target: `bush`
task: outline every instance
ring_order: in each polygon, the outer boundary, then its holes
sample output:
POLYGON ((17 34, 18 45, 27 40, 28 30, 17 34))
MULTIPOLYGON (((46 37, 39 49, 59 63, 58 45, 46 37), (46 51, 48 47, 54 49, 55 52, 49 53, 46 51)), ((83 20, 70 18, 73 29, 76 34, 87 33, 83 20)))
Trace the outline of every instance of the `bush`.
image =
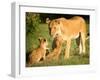
POLYGON ((31 31, 31 33, 35 31, 38 31, 38 26, 40 22, 40 14, 33 13, 31 12, 27 12, 26 15, 26 34, 30 33, 31 31))
POLYGON ((38 44, 37 41, 37 37, 39 34, 39 25, 41 20, 40 19, 40 14, 30 12, 26 12, 26 52, 29 52, 35 47, 34 43, 37 44, 38 44), (33 39, 34 39, 34 40, 33 41, 33 39))

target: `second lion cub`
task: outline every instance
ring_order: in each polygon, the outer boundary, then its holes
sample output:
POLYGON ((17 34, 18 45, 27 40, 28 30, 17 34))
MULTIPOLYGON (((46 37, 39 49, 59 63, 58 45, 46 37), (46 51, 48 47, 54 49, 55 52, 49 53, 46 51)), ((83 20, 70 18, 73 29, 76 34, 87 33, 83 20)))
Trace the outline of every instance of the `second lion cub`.
POLYGON ((52 48, 53 46, 53 51, 52 52, 48 54, 46 58, 48 59, 46 60, 53 60, 51 59, 58 60, 59 58, 59 56, 61 52, 61 49, 63 41, 61 36, 60 35, 56 35, 55 39, 54 37, 53 45, 52 48))
POLYGON ((46 51, 48 43, 46 39, 44 38, 39 38, 40 44, 38 48, 32 51, 32 52, 29 56, 29 64, 28 62, 29 66, 32 66, 32 64, 38 63, 42 57, 45 61, 45 59, 46 51))

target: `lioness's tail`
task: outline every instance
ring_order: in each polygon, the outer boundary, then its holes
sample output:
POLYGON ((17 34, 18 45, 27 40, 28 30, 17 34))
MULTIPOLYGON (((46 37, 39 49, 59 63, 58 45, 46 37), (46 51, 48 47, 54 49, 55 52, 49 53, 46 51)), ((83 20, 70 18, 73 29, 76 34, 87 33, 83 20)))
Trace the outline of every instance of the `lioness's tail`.
POLYGON ((90 37, 90 34, 88 32, 86 39, 87 41, 90 37))

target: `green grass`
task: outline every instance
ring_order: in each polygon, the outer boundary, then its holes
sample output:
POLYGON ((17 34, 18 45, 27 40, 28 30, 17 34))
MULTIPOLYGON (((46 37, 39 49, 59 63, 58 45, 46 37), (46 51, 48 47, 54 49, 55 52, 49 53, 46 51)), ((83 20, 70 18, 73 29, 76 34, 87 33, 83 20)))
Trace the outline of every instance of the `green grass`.
MULTIPOLYGON (((66 60, 62 59, 64 58, 64 54, 65 44, 63 44, 61 53, 60 57, 58 61, 53 60, 49 62, 43 62, 32 65, 35 67, 36 66, 51 66, 66 65, 74 65, 85 64, 89 64, 89 54, 90 56, 89 51, 90 50, 89 47, 90 43, 89 45, 89 40, 86 41, 86 54, 83 56, 81 56, 78 54, 79 52, 78 46, 76 45, 76 41, 74 40, 73 39, 70 51, 70 58, 66 60)), ((48 48, 49 46, 50 50, 52 46, 52 38, 49 34, 49 32, 47 24, 41 24, 40 23, 39 28, 37 32, 29 33, 26 37, 26 54, 27 54, 31 51, 38 47, 39 43, 38 39, 39 37, 43 37, 47 39, 49 44, 48 48)), ((89 26, 88 24, 87 26, 89 26)))

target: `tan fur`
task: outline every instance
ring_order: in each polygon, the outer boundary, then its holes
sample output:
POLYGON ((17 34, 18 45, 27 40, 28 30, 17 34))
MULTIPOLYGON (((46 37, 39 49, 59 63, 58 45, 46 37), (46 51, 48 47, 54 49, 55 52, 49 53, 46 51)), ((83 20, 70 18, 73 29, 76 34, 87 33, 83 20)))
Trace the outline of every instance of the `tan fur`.
POLYGON ((66 59, 69 58, 70 49, 71 45, 71 40, 73 39, 77 39, 75 38, 79 37, 80 34, 80 41, 81 39, 79 47, 80 51, 79 53, 82 54, 80 53, 85 53, 85 47, 86 33, 86 25, 85 21, 82 17, 76 16, 70 19, 61 18, 55 19, 51 21, 47 21, 49 22, 49 30, 52 37, 53 35, 53 39, 56 35, 58 35, 62 36, 63 40, 66 41, 66 45, 67 45, 65 50, 65 54, 64 58, 66 59))
POLYGON ((46 49, 46 48, 48 44, 46 39, 40 39, 40 45, 37 49, 33 50, 31 54, 29 56, 29 66, 30 66, 35 63, 38 63, 42 57, 45 61, 46 49), (45 40, 45 41, 44 42, 44 40, 45 40))
POLYGON ((49 56, 48 54, 46 58, 47 61, 54 60, 58 60, 59 56, 61 52, 62 41, 62 37, 60 36, 56 36, 54 39, 55 46, 52 52, 50 54, 49 52, 49 56))

